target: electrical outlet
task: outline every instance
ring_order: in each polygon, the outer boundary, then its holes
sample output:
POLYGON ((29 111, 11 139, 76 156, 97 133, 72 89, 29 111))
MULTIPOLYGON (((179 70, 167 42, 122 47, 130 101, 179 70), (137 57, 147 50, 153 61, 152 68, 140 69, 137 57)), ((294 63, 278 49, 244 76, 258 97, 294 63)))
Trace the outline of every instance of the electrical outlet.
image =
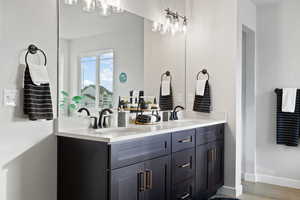
POLYGON ((15 107, 17 106, 18 98, 18 90, 14 89, 4 89, 3 92, 3 102, 4 106, 15 107))

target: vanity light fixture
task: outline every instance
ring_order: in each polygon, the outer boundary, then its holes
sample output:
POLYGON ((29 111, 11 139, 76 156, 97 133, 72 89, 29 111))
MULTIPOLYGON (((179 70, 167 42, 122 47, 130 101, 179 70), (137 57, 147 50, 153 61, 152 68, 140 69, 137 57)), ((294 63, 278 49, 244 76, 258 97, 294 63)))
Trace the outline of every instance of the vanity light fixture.
POLYGON ((157 32, 159 32, 163 34, 168 33, 172 33, 170 34, 174 35, 179 32, 186 34, 188 21, 187 16, 181 15, 177 12, 173 11, 168 8, 168 9, 163 10, 165 11, 164 22, 154 22, 153 24, 152 31, 157 32))
POLYGON ((74 5, 81 4, 82 6, 82 10, 88 12, 92 12, 96 10, 100 10, 102 14, 102 15, 106 16, 112 13, 119 13, 123 12, 123 9, 121 7, 121 0, 64 0, 65 4, 68 5, 74 5))
POLYGON ((64 0, 64 3, 67 5, 76 5, 78 2, 78 0, 64 0))

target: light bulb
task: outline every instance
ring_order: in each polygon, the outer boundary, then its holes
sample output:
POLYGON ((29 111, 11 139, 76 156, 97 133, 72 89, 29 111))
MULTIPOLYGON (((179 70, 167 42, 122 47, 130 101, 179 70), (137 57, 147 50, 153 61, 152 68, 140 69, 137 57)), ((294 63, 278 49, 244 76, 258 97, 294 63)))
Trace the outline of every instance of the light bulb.
POLYGON ((176 21, 174 25, 175 31, 178 32, 180 28, 179 21, 180 20, 176 20, 176 21))
POLYGON ((116 0, 116 4, 115 2, 116 6, 115 4, 116 10, 116 12, 121 13, 119 12, 123 12, 122 8, 121 7, 121 0, 116 0))
POLYGON ((186 34, 187 30, 187 17, 184 17, 182 29, 183 33, 186 34))
POLYGON ((173 37, 176 33, 176 30, 174 25, 171 29, 171 33, 173 37))
POLYGON ((108 14, 109 4, 107 3, 110 3, 106 0, 101 0, 101 3, 102 15, 107 16, 108 14))
POLYGON ((172 24, 172 21, 170 16, 168 15, 166 18, 165 27, 164 25, 165 32, 169 32, 171 28, 172 24))
POLYGON ((187 25, 183 25, 182 30, 185 35, 187 31, 187 25))
POLYGON ((153 22, 152 29, 153 32, 155 32, 159 31, 159 23, 157 22, 153 22))
POLYGON ((78 0, 66 0, 63 2, 67 5, 74 5, 78 3, 78 0))
POLYGON ((96 1, 94 0, 84 0, 83 3, 84 1, 83 9, 84 11, 89 12, 95 10, 96 6, 96 1))

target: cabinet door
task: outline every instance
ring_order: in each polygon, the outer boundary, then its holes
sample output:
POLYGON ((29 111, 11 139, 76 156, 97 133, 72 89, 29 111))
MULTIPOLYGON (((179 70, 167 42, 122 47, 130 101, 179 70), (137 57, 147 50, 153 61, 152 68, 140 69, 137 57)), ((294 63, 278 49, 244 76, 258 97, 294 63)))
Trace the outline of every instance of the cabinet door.
POLYGON ((143 170, 144 170, 144 163, 140 163, 138 164, 123 168, 114 170, 111 171, 111 183, 110 192, 111 200, 143 200, 143 191, 145 190, 146 184, 145 174, 143 170))
POLYGON ((208 190, 208 145, 204 144, 204 145, 197 146, 196 153, 196 189, 198 196, 199 199, 203 199, 199 197, 205 197, 206 194, 208 190))
POLYGON ((223 184, 224 176, 223 168, 224 169, 223 165, 224 161, 224 154, 223 156, 224 148, 224 143, 221 141, 216 141, 218 142, 211 143, 209 144, 208 157, 209 162, 208 163, 208 186, 210 191, 215 191, 220 188, 223 184))
POLYGON ((218 189, 224 184, 224 152, 224 143, 220 141, 214 143, 213 158, 213 163, 211 171, 212 171, 212 176, 211 180, 213 181, 213 188, 218 189))
POLYGON ((166 156, 168 157, 164 157, 151 160, 145 162, 145 168, 144 168, 146 175, 146 190, 144 193, 145 200, 169 200, 170 191, 171 177, 171 160, 170 156, 166 156))

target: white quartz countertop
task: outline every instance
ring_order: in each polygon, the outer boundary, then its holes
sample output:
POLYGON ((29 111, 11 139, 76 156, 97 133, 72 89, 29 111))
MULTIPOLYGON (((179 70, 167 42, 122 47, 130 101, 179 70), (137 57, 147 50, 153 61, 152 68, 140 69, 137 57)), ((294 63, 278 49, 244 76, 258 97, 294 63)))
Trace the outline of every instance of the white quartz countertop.
POLYGON ((225 123, 227 122, 225 120, 207 119, 186 119, 182 120, 165 122, 155 125, 131 125, 127 128, 118 128, 96 129, 98 130, 90 129, 80 129, 57 132, 57 136, 61 136, 81 139, 97 141, 110 143, 139 138, 179 131, 209 126, 225 123))

